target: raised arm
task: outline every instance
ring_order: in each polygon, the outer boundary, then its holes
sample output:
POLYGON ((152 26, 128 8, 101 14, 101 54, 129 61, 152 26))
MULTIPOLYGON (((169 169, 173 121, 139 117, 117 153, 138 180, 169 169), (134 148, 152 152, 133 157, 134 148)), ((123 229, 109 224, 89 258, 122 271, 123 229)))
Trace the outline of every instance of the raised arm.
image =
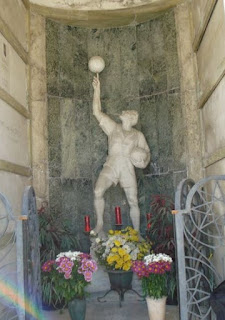
POLYGON ((92 84, 94 89, 93 102, 93 114, 97 119, 100 122, 102 118, 103 114, 103 112, 101 110, 100 90, 100 85, 99 76, 97 73, 97 77, 94 77, 92 84))
POLYGON ((100 83, 98 74, 97 73, 97 77, 94 77, 93 82, 94 93, 93 100, 93 114, 97 119, 99 122, 99 124, 103 131, 108 135, 110 135, 113 131, 116 125, 116 122, 114 121, 108 116, 104 113, 103 113, 101 109, 100 92, 100 83))

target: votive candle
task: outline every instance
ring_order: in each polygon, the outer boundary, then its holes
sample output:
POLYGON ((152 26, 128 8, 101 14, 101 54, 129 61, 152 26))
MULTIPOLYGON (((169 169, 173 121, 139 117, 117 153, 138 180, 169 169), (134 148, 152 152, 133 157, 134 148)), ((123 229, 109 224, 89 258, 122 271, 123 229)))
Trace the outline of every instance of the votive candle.
POLYGON ((116 225, 122 225, 121 210, 119 206, 117 206, 116 208, 115 206, 115 211, 116 225))
POLYGON ((90 224, 90 216, 87 215, 84 217, 85 221, 85 232, 90 232, 91 231, 90 224))

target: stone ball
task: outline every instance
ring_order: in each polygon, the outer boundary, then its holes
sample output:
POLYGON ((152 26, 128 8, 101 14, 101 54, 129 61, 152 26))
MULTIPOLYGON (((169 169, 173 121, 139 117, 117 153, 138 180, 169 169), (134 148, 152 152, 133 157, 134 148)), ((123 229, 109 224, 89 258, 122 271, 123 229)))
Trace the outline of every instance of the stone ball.
POLYGON ((132 163, 135 167, 140 168, 145 168, 146 165, 145 162, 147 159, 148 154, 147 153, 144 149, 137 147, 136 147, 131 151, 130 158, 132 163))
POLYGON ((94 73, 98 73, 102 72, 105 67, 105 63, 102 57, 98 56, 92 56, 94 57, 90 58, 88 65, 90 71, 94 73))

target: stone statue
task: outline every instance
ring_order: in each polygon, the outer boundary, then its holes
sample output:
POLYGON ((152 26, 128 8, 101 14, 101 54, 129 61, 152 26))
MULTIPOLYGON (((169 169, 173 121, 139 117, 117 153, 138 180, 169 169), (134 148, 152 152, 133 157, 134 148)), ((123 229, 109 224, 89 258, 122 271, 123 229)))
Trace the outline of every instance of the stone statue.
POLYGON ((117 185, 118 182, 124 190, 130 209, 130 215, 134 229, 139 231, 140 223, 140 213, 137 196, 137 184, 134 166, 141 168, 145 168, 150 160, 150 151, 143 134, 139 131, 131 127, 133 127, 138 122, 138 115, 137 111, 133 110, 122 111, 120 117, 122 124, 117 123, 101 111, 100 90, 100 86, 99 75, 97 74, 93 81, 94 94, 93 99, 93 113, 102 129, 108 135, 108 156, 106 161, 96 183, 94 193, 94 204, 97 217, 97 223, 92 233, 98 234, 103 229, 103 217, 105 204, 104 197, 105 191, 113 185, 117 185))

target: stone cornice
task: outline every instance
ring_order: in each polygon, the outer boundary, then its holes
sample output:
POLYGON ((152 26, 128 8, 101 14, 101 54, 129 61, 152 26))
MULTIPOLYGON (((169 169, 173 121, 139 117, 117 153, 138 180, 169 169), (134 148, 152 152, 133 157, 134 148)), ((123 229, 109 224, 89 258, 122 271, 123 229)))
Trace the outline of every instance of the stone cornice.
POLYGON ((149 3, 151 4, 127 8, 120 9, 114 10, 79 10, 74 6, 70 8, 49 7, 33 3, 30 4, 31 10, 39 14, 51 19, 58 20, 64 23, 72 25, 84 27, 99 28, 117 27, 138 24, 156 17, 162 12, 171 8, 184 1, 182 0, 159 0, 149 3))

